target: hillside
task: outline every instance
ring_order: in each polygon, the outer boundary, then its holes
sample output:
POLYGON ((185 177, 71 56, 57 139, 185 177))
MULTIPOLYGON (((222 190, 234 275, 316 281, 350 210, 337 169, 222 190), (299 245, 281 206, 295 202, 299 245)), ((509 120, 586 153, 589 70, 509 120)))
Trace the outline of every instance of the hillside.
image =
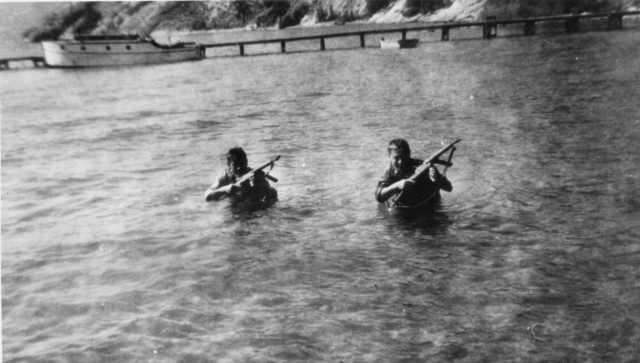
POLYGON ((632 9, 640 7, 640 0, 287 0, 272 1, 260 0, 251 1, 237 0, 233 1, 171 2, 88 2, 62 3, 55 10, 43 15, 41 25, 24 30, 23 36, 32 42, 71 36, 75 33, 102 34, 134 33, 145 35, 155 31, 169 30, 174 31, 194 31, 236 28, 284 28, 294 26, 312 26, 323 23, 367 22, 376 23, 391 23, 421 21, 468 21, 480 19, 487 14, 508 18, 590 12, 601 12, 632 9))

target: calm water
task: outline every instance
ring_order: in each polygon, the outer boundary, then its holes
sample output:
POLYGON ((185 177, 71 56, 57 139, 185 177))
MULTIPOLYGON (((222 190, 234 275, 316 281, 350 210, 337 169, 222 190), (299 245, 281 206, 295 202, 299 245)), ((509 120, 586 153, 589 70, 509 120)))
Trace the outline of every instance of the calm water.
POLYGON ((640 356, 640 124, 640 31, 628 31, 422 44, 416 49, 385 52, 374 48, 211 59, 199 62, 156 66, 82 70, 25 70, 0 73, 2 137, 2 341, 5 362, 114 362, 214 362, 561 361, 636 361, 640 356), (456 138, 463 138, 447 175, 455 187, 432 216, 396 217, 377 207, 372 191, 386 164, 385 144, 394 137, 407 137, 416 156, 424 157, 456 138), (231 210, 227 205, 203 203, 203 192, 223 166, 223 152, 238 144, 248 151, 250 164, 260 164, 275 155, 283 155, 273 171, 281 200, 269 210, 247 213, 231 210))

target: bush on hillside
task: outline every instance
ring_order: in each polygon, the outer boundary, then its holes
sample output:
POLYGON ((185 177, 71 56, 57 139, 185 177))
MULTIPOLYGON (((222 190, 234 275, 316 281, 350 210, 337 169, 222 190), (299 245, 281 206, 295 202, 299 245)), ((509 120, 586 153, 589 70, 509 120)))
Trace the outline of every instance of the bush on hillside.
POLYGON ((45 40, 54 40, 59 38, 69 27, 73 26, 76 33, 83 32, 94 27, 101 17, 100 13, 96 11, 92 3, 76 3, 71 6, 70 11, 66 12, 55 12, 45 17, 43 26, 39 27, 30 28, 23 32, 23 36, 33 42, 37 42, 45 40))
POLYGON ((374 14, 380 10, 388 6, 390 2, 388 1, 390 0, 366 0, 366 7, 365 7, 368 14, 374 14))
POLYGON ((266 8, 261 13, 257 15, 256 20, 256 24, 259 26, 270 26, 275 24, 279 24, 280 19, 286 14, 290 7, 290 3, 285 1, 264 1, 262 5, 266 8))
POLYGON ((92 3, 86 3, 87 5, 84 9, 82 14, 76 22, 74 26, 75 33, 81 34, 90 33, 96 27, 98 23, 102 18, 101 13, 96 10, 92 3))
POLYGON ((292 26, 299 25, 302 19, 308 12, 311 7, 310 4, 305 1, 301 1, 299 2, 294 2, 292 5, 281 19, 279 26, 281 28, 292 26))
POLYGON ((430 13, 435 11, 444 7, 450 6, 452 2, 451 0, 407 0, 406 3, 405 8, 403 12, 403 16, 410 17, 420 13, 421 14, 430 13))

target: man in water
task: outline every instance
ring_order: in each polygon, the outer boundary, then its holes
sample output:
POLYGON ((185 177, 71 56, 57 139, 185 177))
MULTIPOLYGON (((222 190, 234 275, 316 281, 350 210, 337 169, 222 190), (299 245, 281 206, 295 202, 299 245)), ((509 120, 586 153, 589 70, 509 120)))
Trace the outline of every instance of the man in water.
POLYGON ((409 207, 416 207, 437 202, 440 198, 439 189, 444 190, 448 192, 452 191, 452 186, 448 179, 444 176, 432 165, 420 176, 413 181, 408 179, 414 174, 416 170, 424 161, 411 158, 411 151, 408 142, 403 139, 394 139, 389 142, 388 149, 388 153, 390 164, 383 176, 379 181, 375 193, 376 199, 381 203, 385 202, 393 196, 395 200, 395 205, 409 207))
POLYGON ((205 199, 207 202, 220 200, 226 197, 233 197, 238 200, 260 203, 277 200, 277 191, 271 187, 266 179, 265 173, 260 170, 254 173, 253 177, 246 182, 239 186, 235 184, 241 177, 252 170, 248 165, 248 161, 245 151, 240 147, 234 147, 227 152, 227 168, 219 176, 216 181, 207 190, 205 194, 205 199))

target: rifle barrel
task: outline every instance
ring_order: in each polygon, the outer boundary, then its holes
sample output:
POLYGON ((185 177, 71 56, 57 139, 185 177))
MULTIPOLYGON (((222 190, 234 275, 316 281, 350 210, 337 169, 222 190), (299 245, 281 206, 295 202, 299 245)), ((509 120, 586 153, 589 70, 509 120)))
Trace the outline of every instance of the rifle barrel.
POLYGON ((428 169, 427 165, 436 163, 448 166, 453 165, 449 162, 446 162, 438 159, 440 156, 455 146, 455 144, 461 141, 461 139, 458 139, 453 142, 445 146, 435 153, 433 154, 427 159, 423 162, 422 166, 419 167, 412 176, 407 179, 416 181, 415 180, 423 173, 428 169))
MULTIPOLYGON (((280 159, 280 155, 277 155, 269 161, 262 165, 252 170, 241 177, 234 185, 239 186, 243 183, 250 179, 255 173, 256 172, 264 169, 269 166, 274 164, 275 162, 276 161, 280 159)), ((273 181, 274 181, 278 182, 276 178, 271 177, 273 181)))

